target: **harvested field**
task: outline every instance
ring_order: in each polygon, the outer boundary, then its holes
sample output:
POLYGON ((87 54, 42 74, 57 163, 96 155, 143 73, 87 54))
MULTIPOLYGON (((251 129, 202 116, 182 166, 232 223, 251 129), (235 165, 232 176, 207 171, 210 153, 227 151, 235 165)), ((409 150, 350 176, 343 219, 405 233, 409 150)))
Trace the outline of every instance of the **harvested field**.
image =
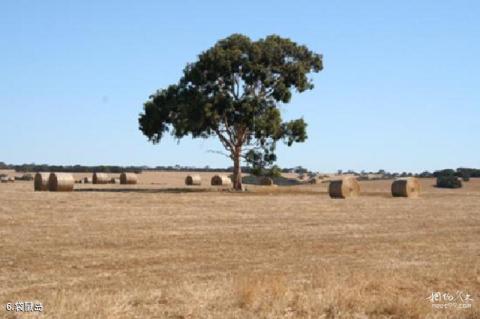
MULTIPOLYGON (((391 180, 361 182, 361 197, 342 200, 329 199, 328 184, 289 186, 273 188, 247 186, 248 192, 233 193, 206 185, 193 189, 184 187, 185 172, 149 172, 138 175, 138 185, 108 184, 104 185, 78 184, 72 193, 33 192, 33 181, 0 185, 0 281, 0 317, 9 317, 3 305, 20 300, 30 300, 43 302, 45 318, 423 318, 480 318, 480 179, 473 179, 461 189, 441 189, 433 187, 434 179, 421 179, 422 193, 417 199, 391 198, 391 180), (458 291, 468 292, 473 298, 470 309, 433 309, 428 297, 434 292, 449 292, 454 294, 458 291)), ((208 181, 215 174, 200 172, 202 179, 208 181)), ((77 180, 91 174, 73 174, 77 180)))

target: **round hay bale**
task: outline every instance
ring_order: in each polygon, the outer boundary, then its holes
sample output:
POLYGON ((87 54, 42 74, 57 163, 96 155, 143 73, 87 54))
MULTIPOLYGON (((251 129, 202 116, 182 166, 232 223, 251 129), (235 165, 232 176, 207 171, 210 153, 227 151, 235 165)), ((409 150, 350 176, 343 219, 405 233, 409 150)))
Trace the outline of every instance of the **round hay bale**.
POLYGON ((1 183, 8 183, 8 177, 1 177, 0 179, 1 183))
POLYGON ((123 184, 137 184, 138 180, 137 175, 134 173, 121 173, 120 178, 120 183, 123 184))
POLYGON ((407 177, 409 178, 403 178, 397 179, 392 183, 391 188, 391 192, 393 197, 409 197, 414 198, 419 196, 420 188, 420 184, 417 178, 411 177, 407 177))
POLYGON ((266 186, 270 186, 274 185, 274 182, 272 178, 264 176, 260 180, 260 185, 266 186))
POLYGON ((88 177, 86 177, 83 179, 83 183, 86 184, 92 183, 92 179, 88 177))
POLYGON ((92 178, 92 179, 93 184, 108 184, 110 180, 108 174, 104 173, 100 173, 94 172, 92 178))
POLYGON ((34 179, 34 190, 37 191, 48 191, 49 185, 49 173, 36 173, 34 179))
POLYGON ((198 186, 201 185, 201 179, 200 175, 196 174, 194 175, 188 175, 185 179, 185 184, 188 185, 194 185, 198 186))
POLYGON ((15 178, 13 177, 9 177, 8 180, 8 182, 12 183, 15 182, 15 178))
POLYGON ((211 185, 214 186, 231 186, 232 182, 230 178, 228 176, 222 175, 216 175, 211 178, 211 185))
POLYGON ((340 180, 334 180, 330 182, 329 187, 329 194, 331 198, 342 198, 344 199, 350 197, 355 197, 359 195, 360 191, 360 187, 358 181, 353 177, 345 177, 340 180))
POLYGON ((66 192, 73 191, 74 187, 74 183, 75 181, 71 173, 51 173, 49 177, 49 180, 48 187, 50 191, 59 192, 66 192))

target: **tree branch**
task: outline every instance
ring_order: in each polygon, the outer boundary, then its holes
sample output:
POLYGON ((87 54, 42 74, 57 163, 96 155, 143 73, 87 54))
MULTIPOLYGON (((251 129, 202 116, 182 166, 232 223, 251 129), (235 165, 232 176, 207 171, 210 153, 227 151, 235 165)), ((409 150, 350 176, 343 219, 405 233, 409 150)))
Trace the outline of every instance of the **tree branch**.
POLYGON ((232 133, 231 129, 230 129, 226 114, 225 115, 224 113, 223 118, 225 129, 223 130, 226 134, 227 133, 229 140, 232 146, 236 145, 236 139, 234 135, 232 133))
POLYGON ((222 155, 229 158, 230 159, 232 159, 232 156, 226 153, 220 151, 212 150, 207 150, 208 153, 212 153, 222 155))
MULTIPOLYGON (((223 135, 222 134, 218 128, 217 128, 214 130, 215 132, 219 138, 224 147, 232 153, 234 152, 234 144, 230 141, 223 135)), ((227 133, 229 133, 228 131, 227 129, 227 133)))

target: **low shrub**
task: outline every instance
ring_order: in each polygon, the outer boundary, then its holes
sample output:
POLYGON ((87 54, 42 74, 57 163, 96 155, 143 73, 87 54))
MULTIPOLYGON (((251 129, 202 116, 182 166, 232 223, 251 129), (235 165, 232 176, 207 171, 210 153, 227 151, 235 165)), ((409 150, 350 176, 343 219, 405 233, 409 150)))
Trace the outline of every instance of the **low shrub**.
POLYGON ((464 185, 462 185, 462 181, 457 177, 452 175, 449 175, 445 176, 441 176, 437 177, 437 182, 436 186, 442 188, 460 188, 464 185))
POLYGON ((469 181, 471 176, 470 172, 466 171, 459 171, 456 175, 461 178, 464 182, 468 182, 469 181))

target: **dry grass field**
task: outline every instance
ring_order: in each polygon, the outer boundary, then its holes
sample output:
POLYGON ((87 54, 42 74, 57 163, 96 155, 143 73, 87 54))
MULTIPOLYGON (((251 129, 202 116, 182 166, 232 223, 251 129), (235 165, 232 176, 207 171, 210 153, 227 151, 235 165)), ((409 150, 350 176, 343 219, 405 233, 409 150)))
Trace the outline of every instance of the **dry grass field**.
MULTIPOLYGON (((50 318, 407 318, 480 318, 480 180, 470 180, 463 189, 449 190, 434 188, 432 179, 422 180, 423 192, 419 199, 391 198, 389 191, 391 181, 375 181, 361 182, 363 197, 345 200, 335 200, 328 197, 325 184, 284 187, 250 187, 244 194, 218 190, 211 187, 184 187, 183 182, 186 173, 141 173, 138 185, 75 185, 75 191, 70 193, 33 192, 33 181, 0 185, 0 318, 27 318, 39 316, 5 311, 5 304, 17 301, 43 302, 44 310, 39 317, 50 318), (428 297, 435 291, 454 294, 458 291, 468 293, 474 298, 469 309, 434 309, 428 297)), ((200 173, 206 182, 212 173, 200 173)))

